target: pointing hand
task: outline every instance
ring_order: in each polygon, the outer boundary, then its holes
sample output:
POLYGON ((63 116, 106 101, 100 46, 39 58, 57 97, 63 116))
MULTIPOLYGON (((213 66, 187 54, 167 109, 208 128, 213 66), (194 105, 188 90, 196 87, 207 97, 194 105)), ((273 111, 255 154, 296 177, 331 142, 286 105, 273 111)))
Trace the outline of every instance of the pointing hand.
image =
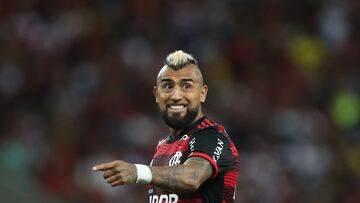
POLYGON ((134 164, 119 160, 118 160, 110 162, 101 164, 100 164, 93 167, 92 170, 96 171, 100 171, 103 172, 103 177, 107 183, 108 183, 113 187, 120 185, 123 185, 135 183, 137 178, 137 170, 134 164))

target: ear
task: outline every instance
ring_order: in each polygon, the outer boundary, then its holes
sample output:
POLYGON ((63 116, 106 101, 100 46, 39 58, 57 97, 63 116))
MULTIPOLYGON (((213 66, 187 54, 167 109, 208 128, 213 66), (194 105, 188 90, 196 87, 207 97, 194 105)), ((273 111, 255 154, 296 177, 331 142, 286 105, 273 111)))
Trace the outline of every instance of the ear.
POLYGON ((158 92, 156 84, 153 88, 153 94, 155 98, 156 103, 158 103, 158 92))
POLYGON ((208 86, 207 85, 203 85, 201 89, 200 96, 200 102, 203 103, 205 102, 207 96, 208 90, 208 86))

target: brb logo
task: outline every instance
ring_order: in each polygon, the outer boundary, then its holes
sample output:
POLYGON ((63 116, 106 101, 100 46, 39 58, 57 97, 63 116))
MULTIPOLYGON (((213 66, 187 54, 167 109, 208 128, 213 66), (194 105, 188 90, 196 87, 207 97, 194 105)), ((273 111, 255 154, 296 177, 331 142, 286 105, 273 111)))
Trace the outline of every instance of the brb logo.
POLYGON ((177 151, 172 157, 169 161, 169 166, 177 165, 180 164, 181 160, 180 162, 181 155, 182 157, 182 153, 181 151, 177 151))
POLYGON ((177 194, 161 194, 163 195, 158 196, 160 195, 153 195, 149 197, 149 203, 176 203, 178 202, 178 198, 177 194))

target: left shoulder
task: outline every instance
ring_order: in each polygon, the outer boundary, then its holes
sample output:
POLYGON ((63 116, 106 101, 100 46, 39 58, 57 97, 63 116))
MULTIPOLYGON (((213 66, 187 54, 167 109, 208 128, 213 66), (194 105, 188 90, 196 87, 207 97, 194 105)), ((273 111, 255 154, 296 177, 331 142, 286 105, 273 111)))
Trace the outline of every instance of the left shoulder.
POLYGON ((214 121, 211 120, 207 118, 205 118, 197 125, 195 130, 194 130, 193 134, 200 135, 206 134, 209 135, 209 134, 213 135, 224 136, 226 137, 226 132, 223 126, 214 121))

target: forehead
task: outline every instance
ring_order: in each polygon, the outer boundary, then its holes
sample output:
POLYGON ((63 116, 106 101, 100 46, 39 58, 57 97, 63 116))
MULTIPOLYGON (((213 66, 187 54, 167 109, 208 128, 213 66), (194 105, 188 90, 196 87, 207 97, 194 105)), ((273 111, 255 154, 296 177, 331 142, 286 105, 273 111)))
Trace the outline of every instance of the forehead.
POLYGON ((195 65, 191 64, 190 64, 179 70, 174 70, 173 68, 169 67, 166 65, 161 69, 157 77, 157 82, 160 82, 165 79, 169 80, 169 79, 175 81, 185 79, 191 79, 196 82, 201 82, 202 80, 202 76, 200 70, 195 65))

